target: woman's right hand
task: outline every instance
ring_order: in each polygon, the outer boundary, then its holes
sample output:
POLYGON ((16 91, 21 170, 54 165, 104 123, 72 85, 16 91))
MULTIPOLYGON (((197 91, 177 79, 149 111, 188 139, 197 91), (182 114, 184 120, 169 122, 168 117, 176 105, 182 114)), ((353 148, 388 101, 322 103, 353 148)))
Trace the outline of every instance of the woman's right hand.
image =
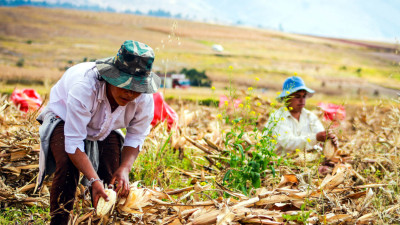
MULTIPOLYGON (((98 175, 94 169, 91 162, 87 156, 86 153, 77 148, 75 152, 75 153, 72 154, 68 153, 68 155, 71 160, 75 166, 80 171, 88 178, 94 178, 98 179, 98 175)), ((100 197, 102 197, 107 201, 108 201, 108 197, 106 193, 105 192, 103 183, 100 181, 96 181, 92 183, 92 194, 93 204, 96 209, 97 205, 97 204, 100 197)))
POLYGON ((107 201, 109 201, 109 199, 106 193, 105 192, 103 184, 101 181, 95 181, 92 185, 92 195, 94 207, 95 209, 97 206, 98 200, 102 197, 107 201))
POLYGON ((339 143, 338 144, 338 140, 335 134, 330 130, 326 131, 322 131, 316 134, 316 137, 317 141, 324 142, 328 139, 330 139, 331 140, 333 145, 336 147, 338 147, 339 143))

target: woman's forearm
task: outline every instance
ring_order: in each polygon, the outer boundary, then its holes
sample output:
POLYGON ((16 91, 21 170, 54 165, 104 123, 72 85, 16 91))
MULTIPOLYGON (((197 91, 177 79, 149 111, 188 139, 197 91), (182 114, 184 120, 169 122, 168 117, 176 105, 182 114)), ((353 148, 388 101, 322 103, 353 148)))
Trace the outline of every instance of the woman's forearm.
POLYGON ((72 162, 79 171, 83 173, 86 178, 90 180, 91 178, 98 179, 99 179, 98 175, 94 169, 91 162, 90 161, 86 154, 77 148, 74 154, 68 154, 68 155, 72 162))
POLYGON ((122 167, 130 171, 134 162, 136 159, 139 153, 139 146, 135 148, 127 146, 126 146, 124 147, 123 148, 121 158, 121 163, 120 167, 122 167))

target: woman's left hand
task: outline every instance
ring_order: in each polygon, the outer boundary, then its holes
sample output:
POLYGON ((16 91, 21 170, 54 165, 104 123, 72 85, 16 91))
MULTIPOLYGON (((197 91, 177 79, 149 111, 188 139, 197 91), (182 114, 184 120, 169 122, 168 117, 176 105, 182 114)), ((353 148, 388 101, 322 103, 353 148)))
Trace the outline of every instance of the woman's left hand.
POLYGON ((337 137, 330 129, 328 132, 328 138, 331 139, 333 145, 337 148, 339 147, 339 142, 337 137))
POLYGON ((114 173, 112 178, 110 184, 114 185, 115 189, 116 192, 120 194, 118 195, 122 197, 127 197, 129 193, 130 186, 129 181, 129 169, 127 169, 123 167, 119 167, 114 173))
POLYGON ((129 179, 129 174, 132 168, 132 166, 139 153, 139 146, 135 148, 127 146, 124 146, 122 151, 122 155, 121 157, 122 161, 119 168, 115 171, 113 175, 110 183, 115 186, 115 191, 122 197, 127 197, 129 193, 130 186, 129 179))

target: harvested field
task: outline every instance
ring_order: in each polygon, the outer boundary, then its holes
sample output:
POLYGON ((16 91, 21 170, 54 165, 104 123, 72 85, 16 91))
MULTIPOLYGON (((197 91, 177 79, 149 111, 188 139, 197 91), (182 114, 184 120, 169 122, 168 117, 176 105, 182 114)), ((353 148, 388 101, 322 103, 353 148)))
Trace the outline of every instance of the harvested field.
MULTIPOLYGON (((243 179, 246 190, 236 188, 234 179, 224 179, 228 170, 240 168, 232 166, 233 155, 242 155, 241 167, 246 167, 250 161, 262 160, 257 157, 259 143, 264 143, 256 128, 261 128, 265 121, 267 113, 276 108, 268 102, 244 92, 240 97, 249 96, 249 107, 241 109, 200 106, 192 103, 183 105, 178 101, 169 103, 179 114, 179 128, 168 131, 166 123, 160 123, 154 127, 147 139, 143 150, 132 171, 133 176, 130 194, 127 199, 119 199, 106 216, 100 218, 92 207, 84 186, 79 186, 74 210, 71 214, 71 224, 168 224, 395 224, 400 223, 399 174, 400 119, 399 102, 395 100, 388 104, 371 107, 347 106, 347 118, 335 127, 335 131, 339 134, 340 148, 335 150, 327 142, 322 152, 310 152, 300 151, 280 157, 272 154, 265 169, 259 172, 260 184, 250 179, 243 179), (154 179, 143 180, 137 179, 145 168, 145 162, 150 160, 161 161, 167 156, 171 156, 176 165, 158 166, 152 171, 147 171, 147 176, 158 174, 154 179), (168 182, 177 178, 183 182, 174 188, 168 182), (180 167, 180 161, 189 160, 190 166, 180 167), (239 152, 237 142, 241 145, 245 152, 239 152), (167 155, 167 151, 176 152, 175 155, 167 155)), ((22 113, 3 96, 0 107, 0 208, 48 207, 51 178, 46 179, 44 189, 35 192, 35 182, 38 169, 39 138, 38 133, 38 124, 35 120, 37 112, 22 113)), ((47 221, 48 214, 34 216, 47 221)), ((331 122, 325 121, 325 125, 329 126, 331 122)), ((26 215, 28 220, 34 215, 26 215)), ((268 138, 272 144, 273 137, 268 138)))
POLYGON ((212 88, 162 89, 167 101, 179 116, 178 124, 169 131, 167 122, 161 122, 153 127, 130 174, 131 192, 127 199, 116 199, 116 203, 97 211, 92 207, 88 189, 82 185, 78 187, 70 224, 327 224, 400 224, 399 175, 400 117, 398 91, 400 85, 398 45, 368 43, 331 39, 241 27, 234 27, 133 15, 28 7, 0 8, 0 105, 0 224, 43 224, 49 222, 49 192, 53 177, 47 177, 41 190, 36 189, 40 143, 38 132, 39 124, 35 119, 38 112, 22 113, 14 106, 6 95, 21 87, 33 88, 46 98, 52 85, 59 79, 65 70, 75 64, 114 55, 122 40, 134 39, 148 44, 154 48, 157 57, 153 70, 161 74, 193 68, 205 72, 212 81, 212 88), (332 127, 339 138, 340 147, 336 150, 327 142, 321 151, 306 151, 302 149, 286 155, 275 155, 276 137, 263 129, 269 113, 279 107, 279 103, 272 102, 284 79, 297 73, 317 94, 307 102, 307 106, 323 119, 316 102, 330 102, 344 105, 347 115, 343 121, 324 121, 325 127, 332 127), (216 53, 211 48, 214 43, 223 45, 224 53, 216 53), (226 103, 215 101, 223 94, 231 97, 226 103))

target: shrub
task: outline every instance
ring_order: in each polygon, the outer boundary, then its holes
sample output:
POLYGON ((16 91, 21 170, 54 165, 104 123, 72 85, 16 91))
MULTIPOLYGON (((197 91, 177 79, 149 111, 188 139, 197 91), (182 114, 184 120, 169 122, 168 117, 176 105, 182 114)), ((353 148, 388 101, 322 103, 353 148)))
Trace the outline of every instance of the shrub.
POLYGON ((200 72, 195 69, 189 69, 183 68, 181 71, 181 73, 185 74, 186 76, 190 81, 191 86, 196 86, 211 87, 212 83, 212 82, 205 73, 205 71, 200 72))
POLYGON ((24 58, 21 58, 17 61, 16 66, 19 67, 23 67, 24 65, 24 58))

